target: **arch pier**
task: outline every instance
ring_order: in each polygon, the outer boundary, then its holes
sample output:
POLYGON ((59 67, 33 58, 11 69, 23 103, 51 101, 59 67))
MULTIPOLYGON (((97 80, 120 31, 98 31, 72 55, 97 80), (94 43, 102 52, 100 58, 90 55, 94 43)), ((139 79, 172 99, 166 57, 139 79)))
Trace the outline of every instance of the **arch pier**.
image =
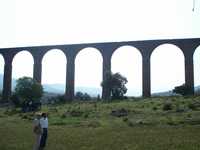
MULTIPOLYGON (((72 100, 74 99, 74 95, 75 65, 75 60, 76 56, 81 50, 89 47, 97 49, 102 54, 103 64, 103 72, 102 76, 103 80, 105 80, 107 72, 111 72, 111 58, 114 51, 120 47, 128 45, 136 48, 140 51, 142 58, 142 93, 145 98, 151 96, 151 78, 150 76, 151 72, 150 63, 150 58, 152 53, 157 46, 164 44, 172 44, 176 46, 181 49, 184 55, 185 71, 185 84, 191 88, 192 94, 194 93, 194 78, 193 59, 193 55, 195 51, 200 44, 200 38, 193 38, 191 39, 173 39, 157 40, 135 41, 119 42, 97 43, 80 44, 62 45, 41 46, 27 47, 5 48, 0 48, 0 54, 3 56, 5 64, 4 63, 3 96, 3 100, 7 100, 11 97, 12 64, 14 56, 19 52, 25 50, 31 53, 33 57, 34 62, 33 73, 33 78, 41 84, 42 60, 43 56, 50 50, 55 49, 59 49, 63 51, 66 56, 67 60, 66 71, 66 85, 65 94, 67 99, 72 100)), ((103 86, 102 93, 102 99, 109 99, 110 95, 110 91, 103 86)))

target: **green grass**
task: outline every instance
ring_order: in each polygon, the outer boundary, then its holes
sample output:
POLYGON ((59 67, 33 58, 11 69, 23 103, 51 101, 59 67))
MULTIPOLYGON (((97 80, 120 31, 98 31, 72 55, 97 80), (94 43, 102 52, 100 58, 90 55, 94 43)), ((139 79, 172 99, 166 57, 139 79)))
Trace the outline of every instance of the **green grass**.
MULTIPOLYGON (((118 101, 109 103, 79 102, 74 102, 70 104, 47 106, 41 108, 49 113, 49 135, 46 149, 49 150, 199 150, 200 148, 200 97, 189 97, 185 98, 181 97, 171 97, 169 98, 154 98, 134 100, 118 101), (124 117, 115 117, 110 115, 112 110, 122 109, 121 108, 128 110, 128 116, 124 117), (171 103, 172 109, 164 112, 163 107, 166 103, 166 102, 171 103), (80 116, 72 116, 71 111, 80 112, 80 116)), ((33 113, 20 114, 19 110, 0 108, 0 150, 27 150, 32 148, 34 137, 32 131, 32 125, 33 113)))

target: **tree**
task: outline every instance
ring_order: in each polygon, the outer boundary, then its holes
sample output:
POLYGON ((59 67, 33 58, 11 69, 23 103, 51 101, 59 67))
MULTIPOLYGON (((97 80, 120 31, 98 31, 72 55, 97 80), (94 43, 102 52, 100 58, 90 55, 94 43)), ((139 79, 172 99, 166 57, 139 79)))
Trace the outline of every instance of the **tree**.
POLYGON ((173 89, 173 92, 179 94, 180 94, 184 96, 189 95, 193 92, 192 91, 190 87, 185 85, 184 83, 183 85, 177 86, 173 89))
POLYGON ((78 91, 79 92, 76 92, 75 98, 78 100, 83 100, 83 98, 84 94, 82 92, 78 91))
POLYGON ((43 93, 43 89, 42 85, 33 79, 29 77, 22 77, 17 80, 17 83, 15 89, 15 95, 17 95, 19 97, 21 104, 26 101, 27 102, 39 102, 39 99, 42 97, 43 93))
POLYGON ((111 91, 111 98, 114 99, 122 99, 124 98, 124 94, 127 92, 127 89, 125 85, 128 81, 127 81, 126 77, 123 76, 119 73, 111 74, 113 73, 108 73, 105 80, 101 83, 101 87, 102 85, 105 89, 106 88, 111 91))
POLYGON ((80 92, 79 90, 78 92, 76 92, 75 98, 78 100, 91 100, 91 96, 89 94, 80 92))

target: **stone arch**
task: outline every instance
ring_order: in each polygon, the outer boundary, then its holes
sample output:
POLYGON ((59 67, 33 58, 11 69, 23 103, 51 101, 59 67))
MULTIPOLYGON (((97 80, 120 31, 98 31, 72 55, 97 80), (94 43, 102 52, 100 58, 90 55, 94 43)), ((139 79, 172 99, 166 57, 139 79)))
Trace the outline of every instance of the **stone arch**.
POLYGON ((128 90, 126 95, 129 96, 141 96, 142 94, 142 56, 140 50, 135 47, 127 45, 117 48, 113 53, 111 59, 112 69, 111 69, 113 73, 119 72, 127 78, 128 82, 126 86, 128 90))
POLYGON ((14 88, 16 83, 15 80, 19 78, 24 76, 33 77, 33 68, 34 60, 32 55, 29 51, 25 50, 24 50, 17 52, 14 56, 12 60, 12 69, 13 67, 12 74, 12 79, 14 79, 12 83, 12 89, 14 88))
POLYGON ((81 49, 77 54, 75 58, 75 89, 76 93, 78 91, 85 92, 91 95, 97 97, 95 96, 101 95, 102 91, 101 87, 100 85, 102 81, 103 63, 103 58, 101 53, 97 48, 91 47, 86 47, 88 48, 81 49), (94 92, 92 92, 92 88, 94 88, 94 92))
POLYGON ((34 64, 34 59, 33 55, 31 51, 27 49, 23 49, 25 50, 13 51, 12 55, 11 59, 12 57, 12 65, 13 63, 13 62, 16 56, 18 55, 19 57, 19 53, 21 56, 24 52, 25 53, 30 56, 31 56, 31 58, 33 61, 34 64))
POLYGON ((4 58, 2 54, 0 54, 0 74, 3 74, 4 72, 4 66, 5 62, 4 58))
POLYGON ((200 93, 200 72, 199 74, 200 70, 200 46, 198 46, 195 50, 193 56, 194 71, 194 86, 196 87, 196 91, 197 89, 200 93))
POLYGON ((152 53, 150 58, 151 60, 151 87, 152 91, 150 92, 155 93, 160 92, 171 91, 174 87, 185 83, 185 66, 184 59, 185 59, 183 51, 177 46, 173 44, 164 43, 166 44, 162 44, 155 48, 152 53))
POLYGON ((1 92, 3 89, 3 83, 4 69, 5 61, 3 56, 4 55, 0 54, 0 88, 1 92))
POLYGON ((79 50, 78 49, 75 55, 75 62, 77 57, 81 52, 83 52, 85 50, 89 49, 97 51, 101 56, 102 59, 103 57, 102 50, 99 49, 95 47, 87 47, 83 48, 79 50))
POLYGON ((65 91, 66 75, 66 69, 67 59, 65 54, 62 50, 58 49, 52 49, 50 50, 49 50, 43 55, 41 63, 42 63, 42 73, 41 77, 43 86, 44 86, 44 90, 49 92, 56 93, 62 93, 62 95, 65 91))

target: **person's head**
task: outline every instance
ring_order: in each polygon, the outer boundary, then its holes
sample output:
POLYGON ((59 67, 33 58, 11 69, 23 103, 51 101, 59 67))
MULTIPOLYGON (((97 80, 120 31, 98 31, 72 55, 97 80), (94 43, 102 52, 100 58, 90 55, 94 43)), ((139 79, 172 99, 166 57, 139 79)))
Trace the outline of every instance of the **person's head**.
POLYGON ((47 118, 47 113, 42 113, 42 117, 45 118, 47 118))

